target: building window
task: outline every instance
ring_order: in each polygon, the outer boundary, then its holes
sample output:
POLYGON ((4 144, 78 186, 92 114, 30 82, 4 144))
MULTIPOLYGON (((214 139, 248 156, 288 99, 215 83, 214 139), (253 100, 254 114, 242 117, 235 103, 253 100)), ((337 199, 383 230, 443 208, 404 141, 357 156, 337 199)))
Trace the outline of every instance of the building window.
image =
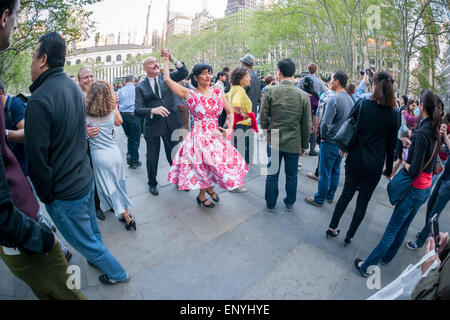
POLYGON ((76 59, 76 64, 79 65, 81 64, 81 60, 79 58, 77 61, 76 59))
POLYGON ((110 55, 109 54, 106 58, 106 62, 111 62, 112 59, 110 55))
POLYGON ((116 61, 118 62, 122 61, 122 57, 120 54, 116 56, 116 61))
POLYGON ((127 61, 131 60, 132 56, 131 54, 127 54, 127 58, 126 56, 127 61))
POLYGON ((96 63, 101 63, 101 61, 102 61, 100 56, 99 56, 97 57, 96 58, 96 63))

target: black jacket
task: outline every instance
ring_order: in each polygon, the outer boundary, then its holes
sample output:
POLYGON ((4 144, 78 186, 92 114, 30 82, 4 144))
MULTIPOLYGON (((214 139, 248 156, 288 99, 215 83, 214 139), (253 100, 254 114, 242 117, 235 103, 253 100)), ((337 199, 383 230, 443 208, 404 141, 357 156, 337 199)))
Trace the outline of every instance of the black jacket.
POLYGON ((0 245, 6 247, 16 247, 27 250, 32 252, 41 253, 49 252, 53 246, 55 239, 52 231, 44 224, 31 219, 15 207, 12 202, 5 173, 3 160, 0 147, 0 245))
MULTIPOLYGON (((135 115, 138 117, 145 119, 144 137, 158 137, 171 134, 174 130, 179 129, 182 125, 181 117, 180 117, 178 109, 175 104, 175 99, 174 95, 165 82, 162 74, 159 74, 157 79, 162 96, 160 100, 155 94, 147 78, 136 86, 136 92, 135 115), (165 118, 155 114, 151 120, 150 115, 151 109, 161 106, 164 106, 171 114, 165 118)), ((187 78, 189 71, 183 63, 180 68, 170 74, 171 79, 176 82, 179 82, 187 78)))
MULTIPOLYGON (((346 169, 351 170, 361 166, 366 175, 372 175, 380 177, 382 173, 384 164, 386 163, 386 173, 391 175, 393 167, 394 157, 398 129, 397 122, 397 114, 395 110, 384 106, 381 106, 370 100, 366 99, 362 102, 360 118, 357 133, 357 138, 350 150, 346 162, 346 169)), ((355 112, 359 102, 357 102, 350 113, 349 117, 355 112)))
POLYGON ((49 69, 36 79, 30 88, 32 95, 27 106, 25 122, 25 153, 30 177, 41 201, 47 204, 56 200, 77 200, 87 194, 93 180, 93 174, 88 157, 86 133, 85 104, 84 96, 78 85, 66 75, 62 67, 49 69))
POLYGON ((247 94, 249 98, 252 102, 252 112, 254 112, 256 116, 257 114, 257 107, 258 101, 261 97, 261 82, 259 78, 254 71, 249 71, 250 73, 251 81, 250 86, 245 89, 247 94))
POLYGON ((437 157, 440 144, 440 137, 439 139, 435 153, 433 155, 433 150, 437 141, 433 136, 432 119, 429 117, 418 124, 417 128, 413 131, 413 135, 408 153, 408 157, 407 162, 410 166, 408 173, 409 176, 414 179, 420 175, 425 164, 433 157, 430 164, 422 171, 429 174, 433 172, 435 167, 437 157))

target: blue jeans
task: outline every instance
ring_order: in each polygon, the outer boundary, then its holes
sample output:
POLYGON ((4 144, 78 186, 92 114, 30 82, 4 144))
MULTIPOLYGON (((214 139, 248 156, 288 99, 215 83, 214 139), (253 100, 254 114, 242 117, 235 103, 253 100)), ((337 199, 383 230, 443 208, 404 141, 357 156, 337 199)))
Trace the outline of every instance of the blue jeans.
POLYGON ((450 199, 450 180, 443 180, 441 177, 438 181, 432 193, 428 203, 427 208, 426 222, 424 227, 420 233, 416 243, 418 247, 422 247, 430 235, 431 231, 430 225, 429 221, 434 214, 440 215, 450 199))
POLYGON ((128 274, 120 264, 104 246, 100 232, 98 228, 94 202, 94 184, 92 183, 90 190, 87 195, 78 200, 68 201, 58 200, 46 205, 47 210, 53 221, 67 242, 91 263, 101 269, 112 281, 119 281, 127 278, 128 274))
POLYGON ((396 255, 406 237, 408 229, 420 207, 426 202, 430 194, 431 187, 427 189, 418 189, 414 187, 411 187, 403 199, 395 208, 386 230, 380 242, 365 261, 361 267, 363 271, 367 272, 367 268, 372 265, 376 265, 381 261, 385 263, 391 262, 396 255))
POLYGON ((340 173, 340 169, 342 158, 339 154, 339 147, 333 143, 322 142, 320 148, 319 173, 318 187, 318 191, 315 195, 314 198, 317 203, 322 204, 327 200, 334 200, 335 195, 337 188, 339 184, 340 173))
MULTIPOLYGON (((265 198, 268 209, 273 209, 276 205, 277 200, 279 192, 278 187, 278 182, 282 158, 283 159, 284 157, 286 180, 286 185, 285 185, 287 197, 284 199, 285 205, 293 205, 296 201, 297 190, 298 174, 298 166, 299 154, 295 153, 291 153, 274 150, 279 153, 278 166, 276 174, 268 175, 266 179, 265 198)), ((269 157, 268 169, 272 164, 272 150, 269 145, 267 148, 268 159, 269 157)))
POLYGON ((127 137, 128 137, 127 150, 127 158, 131 158, 131 163, 136 165, 139 161, 139 150, 141 134, 141 130, 140 126, 139 119, 132 114, 126 113, 121 113, 123 120, 122 126, 127 137))

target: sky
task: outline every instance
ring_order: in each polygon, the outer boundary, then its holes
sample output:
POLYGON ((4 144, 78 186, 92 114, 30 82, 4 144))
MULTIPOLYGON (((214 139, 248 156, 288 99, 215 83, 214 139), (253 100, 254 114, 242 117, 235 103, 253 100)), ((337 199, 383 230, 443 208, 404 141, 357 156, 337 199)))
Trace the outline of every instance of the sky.
MULTIPOLYGON (((145 34, 145 29, 147 10, 150 0, 103 0, 102 2, 92 5, 87 6, 86 9, 94 12, 92 18, 96 23, 97 32, 118 34, 120 32, 127 34, 130 32, 134 33, 136 30, 138 42, 142 41, 145 34)), ((153 0, 150 17, 150 30, 157 29, 162 30, 162 26, 166 18, 167 6, 167 0, 153 0)), ((172 11, 182 12, 193 17, 195 13, 202 11, 204 0, 172 0, 172 11)), ((212 15, 217 18, 223 18, 228 0, 206 0, 207 8, 212 15)))

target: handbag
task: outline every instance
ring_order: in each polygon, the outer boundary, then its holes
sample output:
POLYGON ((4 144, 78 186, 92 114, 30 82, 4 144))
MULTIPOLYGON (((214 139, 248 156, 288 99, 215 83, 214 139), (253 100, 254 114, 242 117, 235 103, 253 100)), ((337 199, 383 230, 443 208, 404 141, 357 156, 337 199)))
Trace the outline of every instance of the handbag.
MULTIPOLYGON (((409 176, 405 169, 401 169, 389 183, 387 187, 387 190, 390 202, 392 205, 396 205, 402 200, 404 196, 412 185, 414 179, 409 176)), ((434 148, 431 157, 425 165, 421 171, 425 170, 431 162, 434 157, 437 147, 438 142, 437 140, 434 148)))
POLYGON ((338 131, 334 139, 337 146, 344 152, 348 153, 350 148, 356 140, 358 126, 362 107, 362 103, 364 99, 360 99, 356 104, 354 108, 350 113, 347 119, 338 131))

